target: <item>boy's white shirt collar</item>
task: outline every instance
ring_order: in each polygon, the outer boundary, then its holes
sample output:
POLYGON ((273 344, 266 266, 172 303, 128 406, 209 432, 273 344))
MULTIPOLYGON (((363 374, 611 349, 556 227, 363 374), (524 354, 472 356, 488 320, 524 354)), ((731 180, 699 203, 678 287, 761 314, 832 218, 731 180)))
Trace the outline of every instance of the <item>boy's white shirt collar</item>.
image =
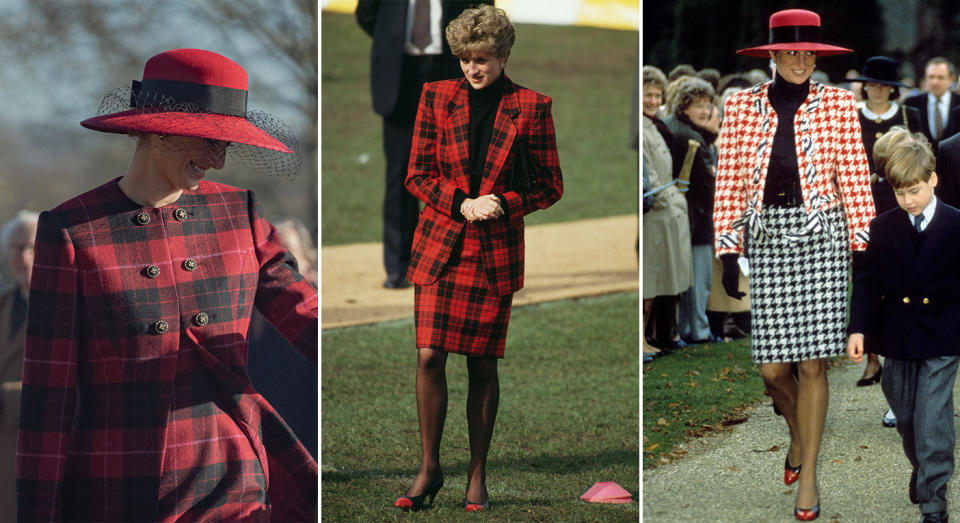
MULTIPOLYGON (((937 201, 937 197, 933 195, 930 202, 924 209, 921 214, 924 216, 924 220, 921 224, 921 231, 926 229, 931 222, 934 215, 937 201)), ((911 223, 915 225, 918 216, 911 216, 911 223)))

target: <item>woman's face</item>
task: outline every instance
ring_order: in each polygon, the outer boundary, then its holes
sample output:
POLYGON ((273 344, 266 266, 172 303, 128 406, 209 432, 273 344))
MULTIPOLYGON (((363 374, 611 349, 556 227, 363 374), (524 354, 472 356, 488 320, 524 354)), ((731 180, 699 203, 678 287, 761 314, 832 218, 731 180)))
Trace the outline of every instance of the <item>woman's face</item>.
POLYGON ((868 101, 874 104, 886 104, 890 99, 890 94, 893 88, 891 86, 872 82, 868 82, 863 86, 867 94, 868 101))
POLYGON ((649 84, 644 84, 643 89, 643 114, 648 117, 655 118, 657 110, 662 103, 662 91, 659 87, 649 84))
POLYGON ((704 128, 708 128, 713 105, 710 99, 705 97, 701 97, 696 99, 691 103, 682 111, 690 120, 694 124, 698 127, 704 128))
POLYGON ((498 79, 502 73, 507 57, 499 58, 487 52, 479 52, 472 56, 466 56, 460 57, 460 66, 466 78, 474 89, 482 89, 488 86, 498 79))
POLYGON ((777 71, 784 79, 791 83, 798 84, 802 84, 809 79, 815 69, 816 61, 816 52, 812 51, 771 51, 771 57, 775 62, 777 71))
MULTIPOLYGON (((174 136, 164 136, 163 143, 156 147, 163 153, 158 156, 158 169, 164 181, 170 185, 173 190, 195 190, 208 169, 218 169, 223 168, 227 146, 229 142, 194 137, 174 136)), ((159 140, 156 135, 152 139, 159 140)))

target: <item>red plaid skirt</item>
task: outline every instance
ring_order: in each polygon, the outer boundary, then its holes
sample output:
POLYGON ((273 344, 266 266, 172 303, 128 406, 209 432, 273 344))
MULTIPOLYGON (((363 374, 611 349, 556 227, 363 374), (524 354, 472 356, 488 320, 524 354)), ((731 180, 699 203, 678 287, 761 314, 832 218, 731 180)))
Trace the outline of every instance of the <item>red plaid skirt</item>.
POLYGON ((460 240, 460 248, 454 247, 454 253, 444 271, 433 284, 424 286, 417 285, 415 289, 415 319, 417 348, 428 348, 478 357, 503 358, 513 294, 499 296, 491 294, 480 258, 480 243, 477 228, 469 225, 460 240))

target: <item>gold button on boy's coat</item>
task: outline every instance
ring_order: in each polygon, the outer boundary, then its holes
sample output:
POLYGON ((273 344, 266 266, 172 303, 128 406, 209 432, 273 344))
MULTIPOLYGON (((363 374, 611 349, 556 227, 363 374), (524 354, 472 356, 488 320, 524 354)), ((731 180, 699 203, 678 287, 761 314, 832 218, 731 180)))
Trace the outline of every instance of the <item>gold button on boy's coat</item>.
POLYGON ((904 297, 903 299, 903 303, 905 304, 909 304, 910 302, 910 298, 908 297, 904 297))
POLYGON ((926 305, 927 303, 928 305, 930 300, 927 298, 923 298, 922 302, 926 305))
POLYGON ((141 212, 136 215, 136 222, 140 225, 144 225, 149 224, 151 219, 149 214, 145 212, 141 212))

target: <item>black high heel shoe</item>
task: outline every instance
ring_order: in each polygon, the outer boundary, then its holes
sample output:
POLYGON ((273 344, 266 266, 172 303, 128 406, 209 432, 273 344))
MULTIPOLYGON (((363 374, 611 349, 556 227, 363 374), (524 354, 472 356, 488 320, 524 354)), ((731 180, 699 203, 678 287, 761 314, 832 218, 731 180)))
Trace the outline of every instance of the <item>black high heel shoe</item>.
POLYGON ((882 375, 882 367, 879 367, 877 371, 871 376, 867 378, 862 378, 856 382, 856 386, 859 387, 869 386, 880 382, 882 375))
POLYGON ((414 496, 403 495, 396 500, 394 506, 407 510, 418 510, 423 506, 424 500, 428 497, 431 505, 438 491, 444 486, 444 476, 441 474, 438 479, 433 481, 420 495, 414 496))

